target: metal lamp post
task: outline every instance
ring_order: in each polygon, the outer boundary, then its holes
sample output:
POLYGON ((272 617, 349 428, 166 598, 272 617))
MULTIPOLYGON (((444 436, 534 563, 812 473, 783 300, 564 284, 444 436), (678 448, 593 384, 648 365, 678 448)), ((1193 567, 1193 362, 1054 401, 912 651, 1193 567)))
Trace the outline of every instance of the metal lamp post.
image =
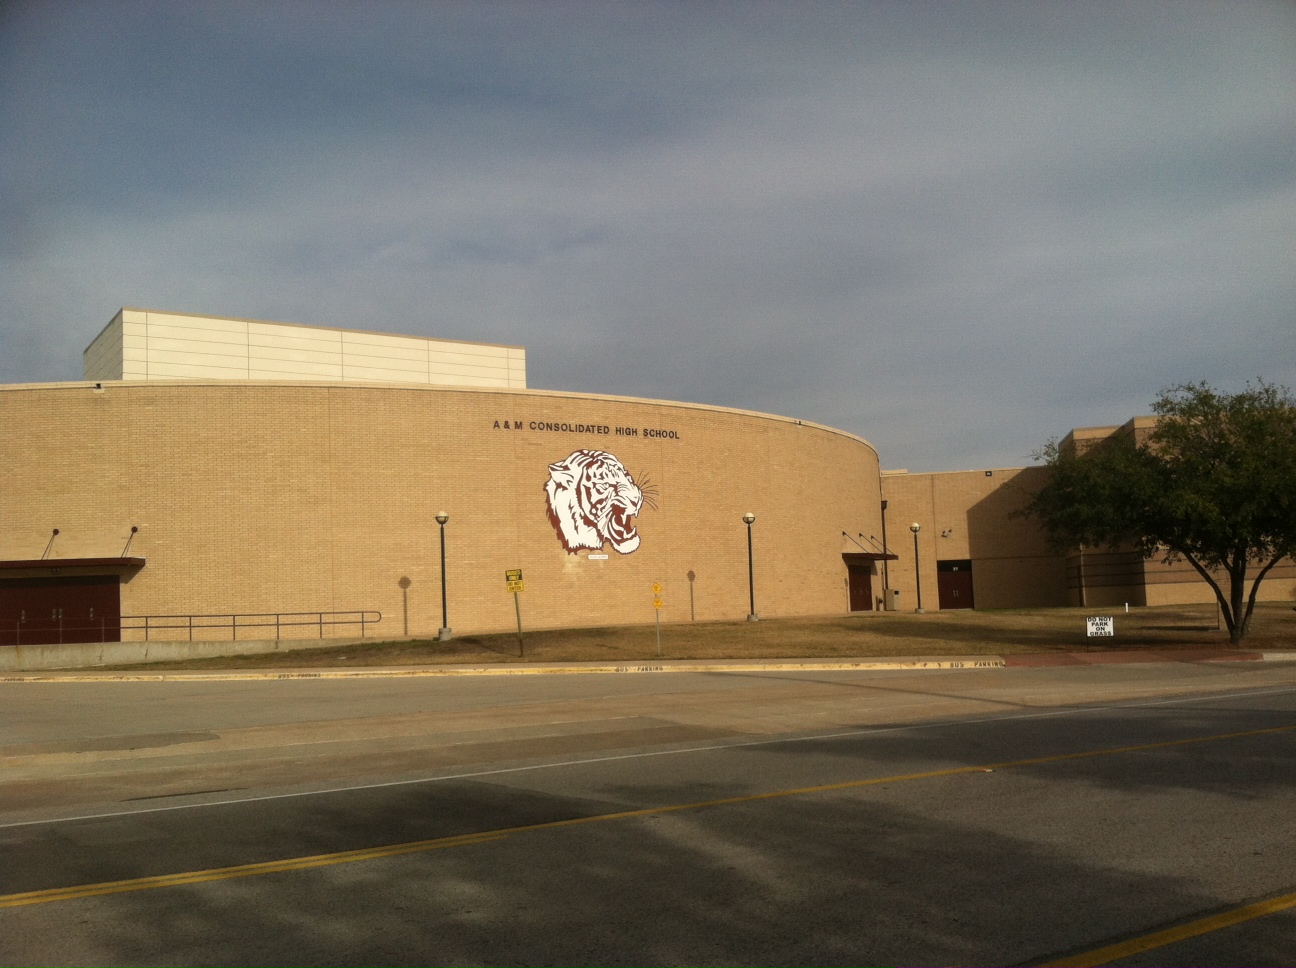
POLYGON ((440 559, 442 610, 442 626, 439 630, 439 641, 447 641, 451 639, 452 631, 448 624, 447 603, 445 526, 449 519, 448 512, 442 511, 436 514, 435 519, 440 527, 440 559))
POLYGON ((886 514, 888 506, 888 500, 881 500, 881 519, 883 554, 883 566, 884 610, 893 610, 892 599, 889 582, 888 556, 886 514))
POLYGON ((749 594, 750 610, 746 621, 754 622, 759 620, 756 612, 754 600, 754 578, 752 532, 752 525, 756 519, 754 513, 748 512, 742 518, 747 527, 748 562, 749 568, 749 594))
POLYGON ((922 606, 920 568, 918 542, 918 537, 921 527, 919 523, 915 522, 910 525, 910 529, 913 534, 914 538, 915 572, 917 599, 917 604, 916 613, 921 614, 925 612, 922 606))

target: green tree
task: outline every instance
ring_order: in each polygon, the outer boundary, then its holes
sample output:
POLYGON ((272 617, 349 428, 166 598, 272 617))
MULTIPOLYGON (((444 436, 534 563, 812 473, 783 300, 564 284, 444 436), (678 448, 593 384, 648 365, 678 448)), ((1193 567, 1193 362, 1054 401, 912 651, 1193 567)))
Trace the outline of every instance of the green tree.
POLYGON ((1030 498, 1020 513, 1041 521, 1050 545, 1061 552, 1082 545, 1133 545, 1148 559, 1160 557, 1168 563, 1186 559, 1213 589, 1233 644, 1240 644, 1248 632, 1260 583, 1281 559, 1296 555, 1296 402, 1287 388, 1260 381, 1235 395, 1221 394, 1205 383, 1178 385, 1162 392, 1152 407, 1159 420, 1143 441, 1118 433, 1082 453, 1062 449, 1055 440, 1034 456, 1051 468, 1050 481, 1030 498), (1222 572, 1228 588, 1223 588, 1212 572, 1222 572))

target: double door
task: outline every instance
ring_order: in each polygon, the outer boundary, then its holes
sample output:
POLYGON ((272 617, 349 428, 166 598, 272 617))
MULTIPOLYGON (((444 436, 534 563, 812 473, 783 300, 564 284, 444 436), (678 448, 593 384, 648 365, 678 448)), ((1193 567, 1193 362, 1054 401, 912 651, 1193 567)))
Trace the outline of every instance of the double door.
POLYGON ((121 639, 120 582, 118 576, 73 576, 9 579, 0 579, 0 645, 31 645, 115 641, 121 639))
POLYGON ((937 561, 938 598, 940 610, 974 608, 972 569, 970 560, 937 561))

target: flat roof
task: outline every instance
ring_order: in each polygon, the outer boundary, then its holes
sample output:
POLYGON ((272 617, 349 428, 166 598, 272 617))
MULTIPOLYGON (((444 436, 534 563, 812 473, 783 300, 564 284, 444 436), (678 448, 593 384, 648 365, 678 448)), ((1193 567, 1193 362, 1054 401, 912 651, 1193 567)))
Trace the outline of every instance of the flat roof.
POLYGON ((318 331, 386 336, 430 342, 438 342, 525 350, 525 345, 507 344, 389 332, 376 330, 328 326, 231 316, 185 312, 154 308, 122 306, 87 345, 86 350, 125 312, 153 313, 161 315, 289 327, 318 331))

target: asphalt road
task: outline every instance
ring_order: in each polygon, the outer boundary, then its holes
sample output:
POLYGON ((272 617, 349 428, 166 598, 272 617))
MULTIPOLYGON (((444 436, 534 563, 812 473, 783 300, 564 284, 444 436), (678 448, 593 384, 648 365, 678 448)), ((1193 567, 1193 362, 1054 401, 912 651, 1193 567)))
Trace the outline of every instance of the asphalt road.
POLYGON ((1296 663, 1178 664, 917 673, 681 674, 335 681, 0 683, 0 960, 7 964, 1035 964, 1296 964, 1296 663), (1247 905, 1269 901, 1277 910, 1251 917, 1247 905))

